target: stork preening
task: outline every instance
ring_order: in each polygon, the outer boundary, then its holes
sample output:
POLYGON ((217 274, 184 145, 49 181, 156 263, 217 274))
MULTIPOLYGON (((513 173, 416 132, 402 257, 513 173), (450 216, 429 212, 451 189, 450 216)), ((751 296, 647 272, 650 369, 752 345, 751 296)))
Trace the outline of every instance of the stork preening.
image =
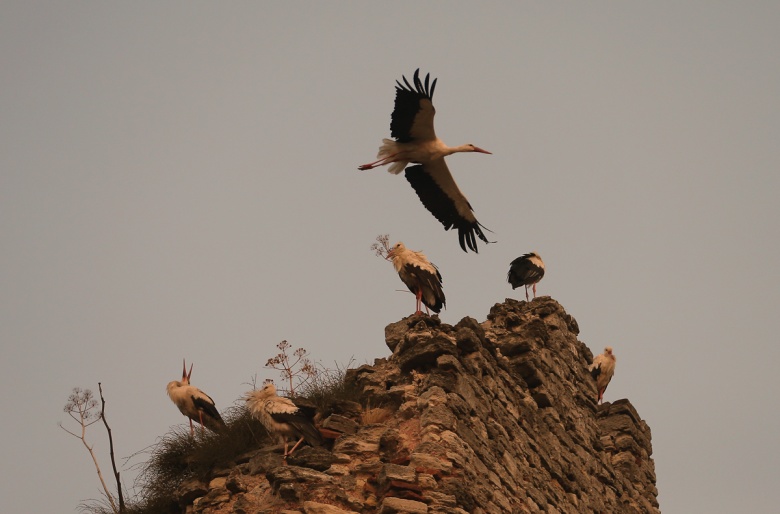
POLYGON ((472 144, 449 147, 436 136, 434 128, 435 111, 432 102, 436 79, 429 83, 429 73, 422 82, 417 68, 413 76, 413 87, 404 76, 402 84, 397 81, 395 104, 391 119, 391 136, 396 140, 384 139, 377 156, 378 160, 359 166, 360 171, 389 164, 388 172, 397 174, 406 169, 405 174, 423 204, 448 230, 454 227, 458 230, 460 246, 464 250, 478 252, 476 236, 486 243, 489 242, 482 231, 483 226, 475 218, 472 207, 453 179, 444 158, 454 153, 465 152, 491 153, 472 144), (417 165, 406 168, 409 163, 417 165))
POLYGON ((416 315, 421 313, 421 303, 436 313, 440 312, 442 307, 446 307, 446 301, 442 287, 442 277, 437 267, 429 261, 423 253, 407 249, 402 243, 398 242, 390 250, 387 257, 393 264, 401 279, 407 287, 416 297, 416 315))
POLYGON ((534 299, 536 296, 536 284, 543 278, 545 271, 545 265, 538 253, 532 252, 524 255, 517 258, 510 263, 510 268, 507 276, 507 280, 512 286, 513 290, 521 286, 525 286, 525 290, 526 300, 529 300, 528 288, 532 286, 534 299))
POLYGON ((167 386, 167 393, 182 414, 189 417, 191 436, 194 436, 193 420, 200 423, 202 433, 204 427, 216 432, 225 427, 224 422, 216 408, 213 400, 206 394, 196 387, 189 385, 192 371, 192 363, 188 374, 186 367, 186 361, 183 361, 183 372, 181 381, 170 381, 167 386))
POLYGON ((313 414, 305 409, 298 406, 290 399, 278 396, 273 382, 266 382, 262 388, 247 393, 245 398, 250 414, 261 422, 270 434, 277 437, 279 442, 284 445, 284 459, 295 451, 304 440, 312 446, 320 446, 323 441, 322 435, 313 423, 313 414), (291 436, 299 438, 296 444, 288 452, 288 440, 291 436))
POLYGON ((603 396, 606 389, 614 374, 616 362, 612 347, 607 346, 603 353, 594 358, 593 363, 589 366, 589 370, 596 383, 598 391, 598 398, 597 400, 599 404, 603 402, 603 396))

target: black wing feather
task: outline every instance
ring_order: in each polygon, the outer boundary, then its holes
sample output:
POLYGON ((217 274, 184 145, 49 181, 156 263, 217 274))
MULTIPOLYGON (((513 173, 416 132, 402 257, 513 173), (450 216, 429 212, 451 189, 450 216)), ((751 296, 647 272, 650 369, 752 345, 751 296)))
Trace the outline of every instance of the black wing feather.
POLYGON ((442 307, 446 307, 446 300, 442 286, 442 277, 437 267, 431 263, 435 271, 435 274, 414 264, 407 264, 405 267, 405 274, 401 276, 402 279, 412 293, 417 294, 417 287, 423 287, 422 302, 430 309, 436 313, 440 312, 442 307), (411 280, 404 279, 404 276, 408 276, 411 280), (433 298, 425 293, 433 294, 433 298))
POLYGON ((215 430, 215 427, 219 427, 226 426, 214 404, 202 398, 197 397, 193 395, 191 398, 196 408, 204 413, 204 423, 209 429, 215 430))
POLYGON ((417 194, 423 204, 443 225, 446 231, 454 227, 458 230, 460 246, 464 251, 468 251, 466 247, 478 254, 476 236, 486 243, 490 242, 481 230, 482 225, 476 219, 472 222, 463 218, 458 212, 453 202, 439 187, 430 175, 425 172, 422 165, 417 165, 406 168, 405 176, 417 194))
POLYGON ((520 256, 510 263, 510 269, 507 276, 507 281, 512 285, 513 289, 522 286, 537 283, 541 280, 544 275, 544 269, 537 266, 530 261, 531 253, 520 256))
POLYGON ((307 442, 313 446, 318 446, 322 444, 323 440, 321 433, 314 425, 310 418, 300 413, 272 413, 271 416, 276 422, 290 425, 295 431, 298 437, 304 437, 307 442))
POLYGON ((429 75, 426 75, 424 86, 419 77, 419 67, 415 72, 413 79, 414 86, 411 85, 405 76, 402 76, 404 85, 397 80, 395 104, 391 119, 391 136, 400 142, 411 142, 413 138, 410 133, 415 117, 420 109, 420 100, 425 99, 432 100, 432 95, 436 82, 435 78, 430 88, 428 87, 429 75))

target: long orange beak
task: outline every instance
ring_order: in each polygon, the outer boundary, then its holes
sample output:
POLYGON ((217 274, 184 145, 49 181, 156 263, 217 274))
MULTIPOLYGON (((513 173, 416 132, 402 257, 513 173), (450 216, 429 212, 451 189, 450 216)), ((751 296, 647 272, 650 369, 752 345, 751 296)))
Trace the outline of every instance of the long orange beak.
POLYGON ((475 153, 476 152, 487 154, 492 154, 492 152, 487 151, 481 148, 475 146, 474 149, 475 153))

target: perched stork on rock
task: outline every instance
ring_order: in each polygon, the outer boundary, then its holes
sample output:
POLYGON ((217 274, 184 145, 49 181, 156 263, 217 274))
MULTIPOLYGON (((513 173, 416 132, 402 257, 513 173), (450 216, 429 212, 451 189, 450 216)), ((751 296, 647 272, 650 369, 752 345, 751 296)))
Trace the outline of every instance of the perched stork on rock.
POLYGON ((186 361, 183 361, 183 372, 181 381, 170 381, 167 386, 167 393, 182 414, 188 417, 190 422, 191 436, 194 436, 193 420, 200 423, 202 434, 204 426, 216 432, 225 427, 224 422, 216 408, 213 400, 206 394, 196 387, 189 385, 192 371, 192 363, 189 374, 186 369, 186 361))
POLYGON ((521 286, 525 286, 526 301, 529 298, 528 289, 532 285, 534 298, 536 297, 536 284, 543 278, 545 271, 545 266, 540 256, 535 251, 524 255, 517 258, 510 263, 510 268, 507 275, 507 279, 514 289, 521 286))
POLYGON ((378 160, 359 166, 359 170, 368 170, 378 166, 390 164, 388 171, 397 175, 406 167, 405 175, 423 204, 448 230, 454 227, 458 230, 460 246, 464 250, 478 252, 476 237, 488 244, 487 239, 482 231, 483 226, 475 218, 472 207, 455 182, 443 157, 460 152, 492 153, 471 144, 449 147, 436 136, 434 128, 434 108, 432 102, 436 79, 429 83, 429 73, 422 82, 418 69, 414 72, 413 85, 403 76, 404 85, 397 81, 395 104, 391 119, 391 136, 396 140, 384 139, 377 156, 378 160), (417 165, 406 168, 412 162, 417 165))
POLYGON ((324 440, 318 429, 314 426, 312 413, 306 409, 298 406, 290 399, 278 396, 273 382, 266 382, 262 388, 247 393, 245 398, 250 414, 261 422, 271 435, 277 437, 280 443, 284 445, 284 460, 304 441, 313 446, 320 446, 324 440), (292 437, 299 437, 297 443, 288 452, 288 440, 292 437))
POLYGON ((598 391, 598 403, 603 403, 603 395, 608 385, 614 374, 616 362, 612 347, 607 346, 603 353, 594 358, 593 363, 589 366, 589 370, 596 383, 598 391))
POLYGON ((421 314, 421 303, 436 313, 440 312, 442 307, 446 307, 446 301, 442 287, 442 278, 437 267, 429 261, 423 253, 407 249, 402 243, 398 242, 390 250, 387 256, 392 262, 401 279, 407 287, 416 297, 416 314, 421 314))

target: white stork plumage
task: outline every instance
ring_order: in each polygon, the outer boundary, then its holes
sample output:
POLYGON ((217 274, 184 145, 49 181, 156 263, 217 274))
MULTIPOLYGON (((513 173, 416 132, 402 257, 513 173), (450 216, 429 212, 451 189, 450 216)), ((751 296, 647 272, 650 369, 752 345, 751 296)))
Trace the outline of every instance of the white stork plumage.
POLYGON ((213 400, 206 394, 196 387, 189 384, 192 371, 192 363, 189 373, 187 373, 186 366, 186 361, 183 361, 183 372, 181 381, 172 381, 168 383, 167 388, 168 395, 183 415, 187 416, 190 422, 191 436, 194 436, 193 420, 200 423, 202 432, 204 426, 213 431, 217 432, 225 426, 224 422, 216 408, 213 400))
POLYGON ((603 395, 614 374, 616 363, 616 359, 613 353, 612 347, 606 346, 603 353, 594 358, 593 363, 589 366, 589 370, 596 383, 598 391, 598 403, 603 403, 603 395))
POLYGON ((246 394, 245 399, 248 409, 252 416, 259 420, 271 435, 276 436, 280 443, 284 445, 284 458, 293 453, 304 440, 312 446, 320 446, 323 441, 322 435, 313 423, 313 412, 298 406, 289 398, 279 397, 273 382, 268 382, 260 389, 251 391, 246 394), (288 452, 288 440, 292 437, 299 437, 297 443, 288 452))
POLYGON ((535 252, 531 252, 523 255, 513 260, 510 264, 510 268, 507 275, 507 280, 512 286, 513 290, 521 286, 525 286, 525 290, 526 300, 529 301, 528 287, 532 286, 534 298, 536 297, 536 284, 543 278, 545 271, 545 266, 543 261, 539 254, 535 252))
POLYGON ((437 267, 429 261, 423 253, 407 249, 402 243, 398 242, 392 247, 387 256, 392 262, 401 279, 407 287, 416 297, 416 314, 421 314, 421 303, 436 313, 440 312, 442 307, 446 307, 446 301, 442 286, 442 277, 437 267))
POLYGON ((429 84, 429 73, 425 77, 424 84, 419 77, 419 68, 413 76, 414 87, 402 76, 404 85, 397 81, 395 104, 391 119, 391 135, 395 140, 383 139, 376 161, 359 166, 360 171, 391 163, 388 171, 396 175, 406 168, 405 175, 423 204, 444 226, 446 231, 453 227, 458 230, 460 246, 465 252, 467 247, 478 253, 476 237, 488 244, 487 239, 482 231, 483 226, 475 218, 472 207, 453 179, 444 158, 454 153, 467 152, 491 153, 472 144, 449 147, 436 136, 434 128, 435 111, 432 102, 436 79, 429 84), (405 168, 410 162, 418 165, 405 168))

